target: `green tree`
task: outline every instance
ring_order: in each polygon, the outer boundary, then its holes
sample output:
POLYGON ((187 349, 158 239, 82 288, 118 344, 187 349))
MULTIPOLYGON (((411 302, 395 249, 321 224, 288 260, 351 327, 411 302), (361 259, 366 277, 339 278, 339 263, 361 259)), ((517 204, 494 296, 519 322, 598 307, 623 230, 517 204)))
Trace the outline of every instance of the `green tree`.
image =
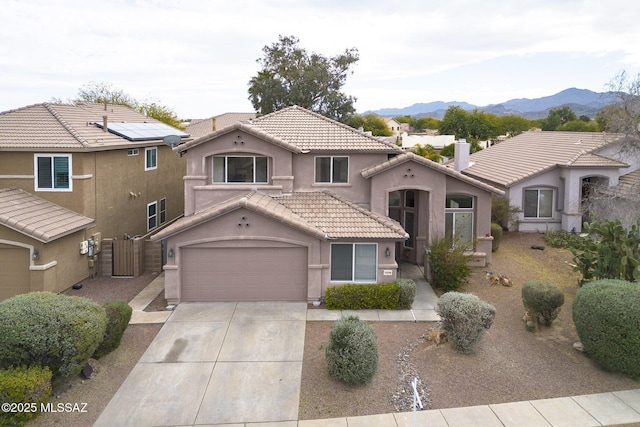
POLYGON ((348 96, 341 91, 348 75, 352 73, 351 68, 359 59, 358 49, 346 49, 342 54, 332 57, 327 57, 314 53, 309 53, 299 46, 299 39, 293 36, 279 36, 278 42, 263 48, 264 56, 256 61, 263 67, 249 82, 249 99, 258 114, 267 114, 292 105, 297 105, 336 120, 343 121, 355 112, 354 104, 356 98, 348 96))
POLYGON ((542 120, 542 131, 553 131, 558 130, 559 127, 570 121, 578 120, 576 115, 569 106, 564 106, 560 108, 552 108, 549 112, 547 118, 542 120))
POLYGON ((442 119, 438 128, 439 135, 454 135, 458 138, 467 138, 469 134, 467 126, 469 117, 469 113, 459 106, 450 106, 446 111, 442 119))
POLYGON ((147 116, 177 128, 184 128, 184 125, 172 109, 161 104, 157 101, 146 100, 141 102, 137 100, 122 90, 115 88, 112 84, 104 82, 93 82, 83 85, 79 90, 77 97, 73 102, 78 103, 84 102, 108 104, 121 105, 128 107, 144 114, 147 116))
POLYGON ((435 162, 439 162, 442 160, 442 156, 438 153, 432 145, 428 144, 424 146, 420 144, 416 144, 411 150, 415 154, 435 162))
POLYGON ((597 122, 595 121, 586 122, 581 120, 571 120, 557 127, 556 130, 560 131, 579 132, 598 132, 599 128, 597 122))
POLYGON ((533 126, 532 122, 529 120, 520 116, 512 115, 506 115, 500 117, 501 125, 501 133, 511 137, 516 136, 527 130, 531 129, 533 126))
POLYGON ((345 124, 357 129, 361 128, 365 131, 370 132, 375 136, 389 136, 393 135, 383 118, 375 114, 367 114, 363 116, 354 114, 344 120, 345 124))

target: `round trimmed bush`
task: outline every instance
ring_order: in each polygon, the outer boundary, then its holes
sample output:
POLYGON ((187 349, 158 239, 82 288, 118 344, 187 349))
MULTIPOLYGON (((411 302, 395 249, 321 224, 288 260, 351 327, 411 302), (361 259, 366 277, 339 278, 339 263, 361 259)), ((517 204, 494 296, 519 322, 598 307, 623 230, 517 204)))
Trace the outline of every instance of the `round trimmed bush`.
POLYGON ((376 334, 371 327, 356 316, 342 316, 333 326, 325 353, 329 374, 334 378, 350 385, 357 384, 365 384, 370 382, 376 372, 378 364, 378 350, 376 334))
POLYGON ((463 353, 473 353, 485 331, 491 327, 495 316, 496 311, 493 306, 481 300, 476 296, 471 294, 455 292, 447 292, 440 297, 438 303, 436 311, 440 315, 443 327, 456 348, 463 353))
POLYGON ((564 295, 553 283, 542 281, 530 281, 523 284, 522 297, 524 307, 532 318, 541 318, 543 322, 546 326, 550 326, 552 321, 556 319, 564 302, 564 295))
POLYGON ((104 309, 98 304, 86 298, 59 295, 47 292, 34 292, 15 296, 0 303, 0 368, 24 365, 30 366, 36 365, 49 367, 54 375, 71 376, 78 375, 103 339, 106 326, 106 317, 104 309))
POLYGON ((415 299, 417 288, 415 281, 411 279, 400 278, 395 281, 400 288, 400 300, 397 309, 410 309, 415 299))
POLYGON ((585 283, 577 292, 572 307, 573 319, 577 333, 583 345, 585 352, 600 366, 607 371, 621 372, 635 379, 640 379, 640 284, 620 280, 607 279, 585 283))
POLYGON ((119 347, 123 335, 128 325, 132 315, 132 309, 125 301, 112 301, 103 305, 106 315, 107 322, 104 337, 92 357, 99 358, 111 352, 119 347))

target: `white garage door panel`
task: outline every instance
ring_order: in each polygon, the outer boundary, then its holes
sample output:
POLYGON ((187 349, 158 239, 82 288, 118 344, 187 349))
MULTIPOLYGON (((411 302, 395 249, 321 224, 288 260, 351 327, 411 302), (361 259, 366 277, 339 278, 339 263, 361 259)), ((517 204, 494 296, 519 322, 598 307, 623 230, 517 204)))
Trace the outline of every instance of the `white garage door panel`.
POLYGON ((278 248, 187 248, 182 251, 182 301, 307 301, 307 248, 278 248))
POLYGON ((16 247, 2 247, 0 250, 0 301, 22 293, 30 292, 29 250, 24 248, 16 247))

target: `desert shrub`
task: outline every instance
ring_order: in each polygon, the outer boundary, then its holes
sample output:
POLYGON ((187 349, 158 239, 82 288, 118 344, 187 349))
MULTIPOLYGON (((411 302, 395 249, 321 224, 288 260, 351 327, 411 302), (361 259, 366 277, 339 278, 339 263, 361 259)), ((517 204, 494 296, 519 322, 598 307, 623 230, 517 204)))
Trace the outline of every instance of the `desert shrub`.
POLYGON ((396 282, 400 289, 400 294, 399 303, 397 308, 402 309, 410 309, 414 301, 417 289, 415 281, 411 279, 397 279, 396 282))
POLYGON ((342 316, 333 326, 325 353, 329 374, 334 378, 350 385, 357 384, 365 384, 370 382, 376 372, 378 364, 378 350, 376 334, 371 327, 356 316, 342 316))
POLYGON ((618 279, 628 281, 640 281, 640 218, 637 224, 632 225, 629 229, 625 229, 619 220, 613 221, 595 221, 590 224, 584 223, 585 233, 581 234, 580 242, 570 247, 574 257, 575 266, 574 271, 579 271, 582 275, 581 285, 589 281, 604 279, 618 279))
POLYGON ((503 233, 503 229, 500 225, 495 223, 491 223, 491 236, 493 237, 492 246, 492 252, 496 252, 499 248, 502 239, 503 233))
POLYGON ((454 245, 454 242, 448 238, 440 238, 434 240, 429 248, 429 261, 432 285, 444 291, 456 291, 462 288, 467 282, 471 274, 471 268, 468 264, 469 256, 465 254, 466 248, 462 245, 454 245))
POLYGON ((77 375, 85 365, 103 338, 106 326, 106 317, 104 309, 98 304, 86 298, 65 296, 46 292, 34 292, 15 296, 0 303, 0 368, 24 365, 30 366, 36 365, 49 367, 54 375, 71 376, 77 375))
POLYGON ((326 305, 328 309, 393 309, 399 306, 401 291, 397 283, 391 282, 380 284, 348 284, 330 287, 326 290, 325 295, 326 305))
POLYGON ((585 283, 577 292, 572 305, 572 314, 577 333, 583 345, 585 352, 602 368, 610 371, 621 372, 635 379, 640 379, 640 284, 619 280, 607 279, 585 283))
POLYGON ((491 222, 500 225, 504 229, 509 229, 510 225, 515 224, 519 210, 516 206, 509 205, 509 201, 507 198, 492 194, 491 209, 491 222))
POLYGON ((543 322, 546 326, 550 326, 552 321, 556 319, 564 302, 564 294, 553 283, 542 281, 530 281, 523 284, 522 297, 524 307, 532 318, 541 318, 543 322))
POLYGON ((19 411, 0 411, 0 425, 5 426, 22 426, 30 419, 35 418, 39 413, 41 403, 46 403, 51 393, 51 384, 52 374, 49 368, 36 366, 31 367, 21 366, 0 370, 0 404, 22 404, 15 409, 23 409, 19 411))
POLYGON ((442 320, 442 324, 448 336, 458 350, 464 353, 473 353, 485 331, 491 327, 496 312, 493 306, 481 300, 475 295, 456 292, 449 292, 442 295, 439 299, 436 311, 440 316, 442 320))
POLYGON ((106 315, 107 320, 105 333, 102 341, 94 353, 94 358, 99 358, 109 353, 119 347, 123 335, 127 327, 132 315, 132 309, 125 301, 112 301, 103 305, 106 315))
POLYGON ((571 247, 579 247, 582 242, 583 238, 581 238, 579 234, 571 233, 564 231, 557 231, 550 229, 544 233, 544 237, 545 243, 552 247, 559 248, 563 248, 567 249, 571 247))

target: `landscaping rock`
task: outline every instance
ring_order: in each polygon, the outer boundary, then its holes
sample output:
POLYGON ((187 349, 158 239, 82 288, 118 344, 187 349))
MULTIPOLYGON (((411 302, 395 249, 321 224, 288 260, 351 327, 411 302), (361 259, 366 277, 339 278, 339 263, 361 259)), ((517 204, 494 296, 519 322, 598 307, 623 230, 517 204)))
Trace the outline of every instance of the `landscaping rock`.
POLYGON ((82 370, 81 372, 83 376, 87 379, 90 379, 96 376, 99 371, 99 365, 98 361, 92 358, 90 358, 85 366, 82 370))

